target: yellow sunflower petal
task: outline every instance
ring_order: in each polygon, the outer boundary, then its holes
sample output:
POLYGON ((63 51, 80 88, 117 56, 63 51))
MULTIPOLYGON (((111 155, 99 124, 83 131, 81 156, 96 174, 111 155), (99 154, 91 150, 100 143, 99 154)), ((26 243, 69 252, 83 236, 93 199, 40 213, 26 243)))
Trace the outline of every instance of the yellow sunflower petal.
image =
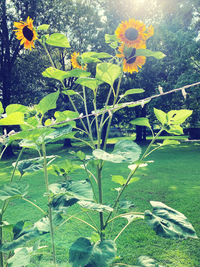
POLYGON ((18 30, 14 30, 16 35, 16 38, 19 40, 21 40, 20 44, 23 45, 25 49, 30 49, 30 50, 35 47, 34 45, 34 41, 39 38, 37 38, 37 34, 35 30, 34 31, 33 22, 33 18, 32 20, 29 16, 26 21, 26 22, 21 21, 19 22, 14 22, 14 27, 18 28, 16 29, 18 30))

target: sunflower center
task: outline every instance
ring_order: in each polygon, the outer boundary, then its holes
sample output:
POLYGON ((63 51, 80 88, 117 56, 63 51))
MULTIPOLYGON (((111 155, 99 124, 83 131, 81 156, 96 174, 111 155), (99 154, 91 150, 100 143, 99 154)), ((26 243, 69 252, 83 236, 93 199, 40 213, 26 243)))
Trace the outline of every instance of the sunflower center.
POLYGON ((127 64, 131 64, 135 62, 136 58, 135 56, 136 50, 137 49, 133 48, 131 53, 129 57, 127 57, 129 58, 125 57, 127 61, 127 64))
POLYGON ((28 41, 32 41, 33 37, 33 31, 28 28, 28 26, 25 26, 22 31, 24 36, 28 41))
POLYGON ((125 36, 129 41, 133 41, 137 39, 138 35, 138 31, 134 28, 128 28, 125 32, 125 36))

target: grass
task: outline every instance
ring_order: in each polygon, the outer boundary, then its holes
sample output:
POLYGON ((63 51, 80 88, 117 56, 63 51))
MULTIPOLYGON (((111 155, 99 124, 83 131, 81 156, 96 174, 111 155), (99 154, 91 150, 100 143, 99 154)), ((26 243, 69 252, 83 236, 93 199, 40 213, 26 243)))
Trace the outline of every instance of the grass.
MULTIPOLYGON (((137 173, 138 181, 130 185, 124 193, 123 199, 130 200, 135 204, 134 211, 143 211, 151 208, 149 200, 160 201, 184 214, 194 226, 198 236, 200 236, 200 226, 199 222, 200 214, 200 210, 199 206, 200 200, 200 184, 199 173, 200 145, 197 143, 188 143, 184 142, 177 146, 164 147, 150 156, 148 160, 155 160, 148 167, 140 168, 137 173)), ((166 239, 159 237, 142 221, 137 221, 130 225, 117 240, 119 262, 135 265, 138 257, 142 255, 147 255, 157 260, 161 265, 169 267, 200 267, 200 240, 176 240, 166 239)), ((66 224, 56 232, 56 248, 59 267, 66 266, 66 259, 70 245, 80 236, 91 237, 91 229, 78 221, 71 221, 66 224)), ((14 223, 23 219, 29 221, 34 222, 42 217, 41 213, 36 209, 27 203, 20 200, 14 200, 11 204, 5 215, 4 219, 11 223, 14 223)), ((103 174, 104 203, 111 204, 116 196, 116 191, 113 189, 119 185, 111 181, 111 174, 117 174, 125 176, 128 172, 127 164, 111 164, 105 163, 103 174)), ((28 199, 36 203, 46 210, 46 199, 43 195, 45 188, 43 180, 43 173, 40 171, 33 173, 24 175, 21 182, 29 184, 29 189, 28 199)), ((12 171, 11 161, 0 161, 0 186, 9 181, 9 177, 12 171)), ((48 154, 59 154, 62 160, 67 157, 72 157, 69 150, 67 151, 59 144, 48 146, 48 154)), ((120 219, 113 224, 113 228, 109 230, 109 238, 114 238, 121 229, 126 223, 125 219, 120 219)), ((36 259, 32 266, 50 266, 50 263, 41 263, 49 260, 48 254, 36 259), (40 264, 35 262, 40 259, 40 264)), ((85 179, 86 175, 77 170, 73 175, 73 179, 85 179)), ((50 174, 49 178, 51 183, 55 182, 61 179, 50 174)), ((49 238, 45 236, 40 245, 49 245, 49 238)), ((24 153, 24 158, 28 158, 36 155, 28 151, 24 153)), ((75 205, 70 209, 70 213, 77 213, 77 206, 75 205)), ((79 146, 74 146, 74 150, 79 150, 79 146)), ((84 151, 90 153, 87 149, 83 147, 84 151)), ((117 140, 114 139, 109 142, 113 143, 117 140)), ((88 218, 81 214, 84 219, 88 218)), ((19 178, 16 175, 15 180, 19 178)))

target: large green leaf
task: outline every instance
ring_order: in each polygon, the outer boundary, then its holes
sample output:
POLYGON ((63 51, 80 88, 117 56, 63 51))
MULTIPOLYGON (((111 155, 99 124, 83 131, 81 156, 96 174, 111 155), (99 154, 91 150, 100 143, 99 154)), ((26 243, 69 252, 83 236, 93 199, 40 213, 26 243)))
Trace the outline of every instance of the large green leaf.
POLYGON ((37 31, 47 31, 50 26, 49 24, 41 24, 43 25, 40 25, 37 27, 37 31))
POLYGON ((72 181, 74 180, 69 180, 63 183, 58 183, 52 184, 49 186, 49 190, 54 194, 57 195, 61 194, 63 195, 65 194, 66 196, 80 200, 93 200, 93 192, 90 183, 86 180, 72 181))
POLYGON ((48 67, 44 72, 43 70, 42 74, 44 77, 51 78, 58 80, 62 82, 64 79, 68 78, 68 72, 57 69, 53 67, 48 67))
POLYGON ((120 141, 116 143, 114 149, 112 153, 108 153, 100 149, 97 149, 93 151, 93 155, 98 159, 99 159, 112 162, 115 163, 119 163, 126 162, 131 163, 139 159, 141 152, 141 148, 135 143, 129 140, 120 140, 120 141))
POLYGON ((26 106, 19 104, 11 104, 7 106, 6 109, 6 114, 8 115, 15 112, 19 112, 24 113, 28 112, 29 108, 26 106))
POLYGON ((47 135, 46 135, 44 139, 45 143, 52 143, 62 139, 67 138, 67 137, 72 131, 72 126, 70 125, 67 125, 54 129, 54 131, 47 135))
POLYGON ((12 257, 7 260, 8 266, 9 267, 15 267, 28 266, 30 263, 30 259, 31 259, 30 255, 32 251, 32 248, 24 247, 22 248, 15 249, 14 254, 12 257))
POLYGON ((56 107, 56 103, 59 96, 59 90, 54 93, 51 93, 44 97, 39 103, 36 107, 42 114, 43 115, 48 111, 52 109, 55 109, 56 107))
POLYGON ((126 90, 124 94, 120 96, 121 98, 126 96, 136 94, 143 93, 144 91, 144 89, 138 88, 134 88, 136 89, 132 89, 126 90))
POLYGON ((109 206, 105 205, 92 202, 88 201, 87 201, 82 200, 77 202, 82 208, 96 211, 101 212, 106 211, 110 211, 108 212, 114 211, 112 210, 114 209, 109 206))
POLYGON ((50 128, 45 128, 46 127, 42 128, 38 128, 30 130, 24 130, 20 132, 10 136, 9 139, 10 141, 24 139, 31 141, 37 144, 41 144, 44 138, 52 132, 54 131, 54 130, 50 128))
MULTIPOLYGON (((43 157, 39 157, 35 158, 24 160, 19 161, 17 165, 17 169, 20 173, 22 175, 27 172, 34 172, 43 169, 43 161, 44 161, 43 157)), ((58 157, 54 155, 50 155, 52 156, 47 156, 48 165, 58 157)), ((15 166, 16 163, 11 164, 14 166, 15 166)))
POLYGON ((162 125, 166 124, 167 122, 167 113, 166 113, 161 110, 154 108, 154 113, 156 117, 160 122, 162 125))
POLYGON ((110 46, 114 49, 116 49, 118 46, 118 40, 115 34, 113 35, 105 34, 105 42, 109 44, 110 44, 110 46))
POLYGON ((69 42, 67 38, 64 34, 58 33, 54 33, 52 34, 46 39, 46 43, 49 45, 58 47, 69 48, 70 46, 69 42))
POLYGON ((153 201, 149 201, 153 208, 153 212, 149 211, 150 210, 145 211, 145 218, 150 226, 152 227, 157 234, 164 237, 173 238, 198 238, 194 229, 192 225, 185 216, 181 213, 169 207, 161 202, 153 201))
POLYGON ((9 114, 7 117, 0 119, 0 125, 20 125, 25 124, 24 119, 24 114, 21 112, 16 112, 9 114))
POLYGON ((69 261, 72 265, 72 267, 77 267, 84 266, 88 263, 91 256, 93 247, 89 239, 87 239, 82 237, 80 238, 79 238, 74 242, 70 248, 69 253, 69 261))
POLYGON ((118 65, 110 63, 99 63, 101 64, 97 64, 96 71, 96 78, 113 86, 114 81, 119 77, 121 72, 121 68, 118 65))
POLYGON ((117 249, 115 244, 114 241, 110 240, 103 240, 105 241, 100 241, 96 243, 93 247, 91 258, 89 262, 85 267, 106 267, 110 265, 113 261, 115 258, 117 249))
POLYGON ((142 56, 149 57, 153 57, 157 59, 161 59, 165 57, 166 55, 163 53, 159 51, 153 51, 146 49, 137 49, 136 52, 136 56, 142 56))
POLYGON ((25 186, 21 184, 13 183, 10 185, 4 185, 0 190, 0 200, 3 201, 7 200, 11 200, 24 197, 27 193, 28 186, 26 184, 25 186))
POLYGON ((130 123, 135 125, 144 126, 151 128, 151 126, 149 122, 148 118, 144 117, 139 117, 141 118, 136 118, 136 119, 131 121, 130 123))
POLYGON ((169 127, 165 128, 166 131, 171 134, 176 135, 182 135, 183 133, 183 128, 179 125, 170 125, 169 127))
POLYGON ((162 146, 171 145, 176 145, 180 144, 180 142, 176 140, 166 139, 165 139, 162 144, 162 146))
POLYGON ((49 221, 48 217, 43 217, 43 218, 36 222, 31 228, 27 230, 25 229, 21 231, 17 238, 10 242, 5 243, 0 246, 0 251, 5 252, 16 249, 17 248, 23 245, 28 241, 36 238, 45 234, 49 233, 50 229, 49 225, 49 221))
POLYGON ((140 267, 163 267, 157 263, 156 262, 155 260, 147 256, 140 256, 138 259, 137 266, 140 267))
POLYGON ((109 58, 113 57, 109 54, 104 52, 95 52, 89 51, 91 52, 86 52, 81 55, 81 59, 83 63, 90 63, 94 62, 95 63, 101 62, 101 60, 99 59, 109 58))
POLYGON ((175 124, 179 125, 183 123, 190 115, 191 117, 191 115, 193 111, 192 110, 188 110, 182 109, 180 110, 172 110, 167 113, 167 117, 169 125, 170 124, 175 124))
POLYGON ((78 78, 75 83, 79 84, 83 86, 85 86, 93 90, 94 92, 102 82, 97 79, 93 78, 85 77, 80 77, 82 78, 78 78))

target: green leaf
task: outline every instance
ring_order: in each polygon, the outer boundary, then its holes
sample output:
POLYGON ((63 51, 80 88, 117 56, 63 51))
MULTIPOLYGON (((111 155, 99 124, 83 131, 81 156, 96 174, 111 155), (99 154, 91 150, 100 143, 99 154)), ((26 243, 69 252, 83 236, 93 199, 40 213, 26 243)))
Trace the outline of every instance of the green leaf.
POLYGON ((156 262, 155 260, 147 256, 140 256, 138 259, 137 265, 138 264, 139 266, 137 267, 163 267, 157 263, 156 262))
POLYGON ((82 208, 96 211, 100 212, 109 211, 109 212, 114 211, 112 210, 114 209, 109 206, 105 205, 92 202, 82 200, 77 202, 82 208))
POLYGON ((112 181, 121 185, 124 185, 126 182, 126 180, 123 176, 119 175, 112 175, 112 181))
POLYGON ((122 209, 127 209, 125 210, 132 208, 136 206, 131 202, 127 200, 120 200, 119 203, 119 208, 122 209))
POLYGON ((60 194, 64 194, 69 197, 72 198, 74 198, 78 200, 93 200, 93 192, 90 184, 87 180, 83 180, 75 181, 69 180, 63 183, 57 183, 49 185, 49 189, 52 193, 56 195, 60 194))
POLYGON ((191 115, 193 111, 192 110, 188 110, 183 109, 179 110, 172 110, 167 113, 167 117, 169 125, 170 124, 177 124, 179 125, 185 122, 186 119, 190 116, 191 116, 191 115))
MULTIPOLYGON (((35 158, 24 160, 19 161, 17 165, 17 169, 20 173, 22 175, 27 172, 34 172, 43 169, 43 161, 44 161, 43 157, 39 157, 35 158)), ((47 156, 47 161, 48 161, 47 165, 50 165, 52 161, 53 161, 58 157, 54 155, 50 155, 52 156, 47 156)), ((14 167, 16 163, 12 163, 13 167, 14 167)))
POLYGON ((72 70, 67 72, 67 77, 65 78, 75 77, 79 78, 80 77, 87 77, 91 75, 91 73, 81 69, 72 69, 72 70))
POLYGON ((4 185, 0 191, 0 199, 1 201, 10 200, 16 199, 24 197, 27 193, 28 186, 26 184, 25 186, 20 184, 14 183, 11 184, 13 185, 4 185))
POLYGON ((166 131, 171 134, 176 135, 182 135, 183 133, 183 128, 179 125, 170 125, 169 128, 165 128, 166 131))
POLYGON ((21 112, 15 112, 8 115, 8 116, 2 119, 0 119, 0 125, 20 125, 25 123, 24 120, 24 114, 21 112))
MULTIPOLYGON (((36 128, 38 129, 24 130, 20 132, 10 136, 9 139, 11 141, 23 139, 30 140, 31 141, 38 145, 42 143, 44 137, 54 131, 50 128, 36 128)), ((22 140, 24 141, 26 140, 22 140)))
POLYGON ((4 111, 3 106, 1 100, 0 102, 0 114, 4 113, 4 111))
POLYGON ((131 89, 127 90, 124 94, 120 96, 120 98, 124 97, 128 95, 138 94, 141 93, 145 92, 145 90, 140 88, 134 88, 136 89, 131 89))
POLYGON ((167 114, 161 110, 154 108, 154 113, 156 117, 161 123, 163 125, 167 123, 167 114))
POLYGON ((43 72, 42 73, 42 74, 44 77, 51 78, 58 80, 62 82, 64 79, 68 78, 68 72, 57 69, 53 67, 49 67, 43 72))
POLYGON ((76 154, 77 157, 82 161, 86 159, 86 157, 85 153, 79 150, 76 154))
POLYGON ((59 96, 59 90, 54 93, 51 93, 44 97, 39 103, 36 107, 42 114, 43 115, 48 111, 52 109, 55 109, 56 107, 56 103, 59 96))
POLYGON ((37 27, 38 32, 39 31, 47 31, 49 29, 50 25, 48 24, 43 24, 37 27))
POLYGON ((25 113, 29 111, 29 108, 23 105, 19 104, 11 104, 7 106, 6 109, 6 114, 8 115, 12 113, 17 112, 25 113))
POLYGON ((9 252, 7 251, 13 250, 23 245, 28 241, 45 234, 49 233, 50 229, 49 225, 49 221, 48 217, 43 217, 43 218, 36 222, 30 229, 26 230, 22 230, 22 232, 20 233, 18 238, 13 240, 13 241, 5 243, 1 245, 0 246, 0 251, 5 252, 9 252))
POLYGON ((10 258, 7 260, 8 266, 9 267, 15 267, 28 266, 30 263, 30 252, 32 252, 32 248, 22 247, 24 248, 19 248, 14 251, 14 255, 10 258))
POLYGON ((102 61, 98 59, 110 58, 113 57, 109 54, 104 52, 95 52, 89 51, 91 52, 86 52, 81 55, 81 61, 86 64, 87 63, 93 63, 91 62, 97 63, 102 61))
POLYGON ((45 143, 52 143, 57 141, 60 140, 67 138, 68 136, 72 131, 72 126, 70 125, 67 125, 54 129, 54 131, 47 135, 46 135, 44 139, 45 143))
POLYGON ((114 163, 118 163, 127 162, 131 163, 139 159, 141 152, 141 148, 135 143, 129 140, 120 140, 120 141, 116 143, 113 151, 111 154, 104 151, 100 149, 97 149, 93 151, 93 155, 98 159, 99 159, 112 162, 114 163))
POLYGON ((78 238, 72 245, 69 250, 69 261, 72 265, 72 267, 77 267, 84 266, 87 264, 88 264, 90 257, 91 256, 93 247, 91 243, 88 239, 81 237, 82 238, 78 238))
POLYGON ((166 55, 163 53, 159 51, 153 51, 146 49, 137 49, 136 52, 136 56, 142 56, 149 57, 153 57, 157 59, 161 59, 165 57, 166 55))
POLYGON ((115 259, 116 253, 116 246, 113 240, 105 240, 104 241, 100 241, 96 243, 93 247, 93 249, 90 261, 85 267, 93 266, 98 267, 102 267, 102 266, 106 267, 110 265, 113 261, 115 259))
POLYGON ((84 77, 80 77, 82 78, 79 78, 74 82, 83 86, 85 86, 93 90, 94 92, 97 89, 100 84, 102 84, 102 82, 94 78, 84 77))
POLYGON ((162 144, 162 146, 171 145, 176 145, 180 144, 180 142, 176 140, 166 139, 165 139, 162 144))
POLYGON ((113 35, 105 34, 105 42, 111 45, 109 46, 114 49, 116 49, 118 46, 118 40, 116 36, 117 35, 113 35))
POLYGON ((119 77, 121 73, 121 69, 118 65, 110 63, 99 63, 101 64, 97 64, 96 71, 96 78, 109 84, 112 86, 113 86, 114 81, 119 77))
POLYGON ((69 42, 67 38, 64 34, 58 33, 54 33, 52 34, 47 38, 46 43, 49 45, 58 47, 69 48, 70 46, 69 42))
POLYGON ((130 121, 130 123, 136 125, 149 127, 151 130, 151 126, 149 122, 148 118, 144 117, 139 117, 141 118, 137 118, 134 120, 130 121))
POLYGON ((105 42, 108 43, 118 42, 118 39, 116 35, 113 35, 105 34, 105 42))
POLYGON ((148 223, 154 230, 158 235, 169 238, 198 238, 194 229, 192 225, 185 216, 181 213, 169 207, 163 203, 161 202, 153 201, 149 201, 153 208, 153 210, 151 213, 149 210, 145 211, 145 218, 148 223))

